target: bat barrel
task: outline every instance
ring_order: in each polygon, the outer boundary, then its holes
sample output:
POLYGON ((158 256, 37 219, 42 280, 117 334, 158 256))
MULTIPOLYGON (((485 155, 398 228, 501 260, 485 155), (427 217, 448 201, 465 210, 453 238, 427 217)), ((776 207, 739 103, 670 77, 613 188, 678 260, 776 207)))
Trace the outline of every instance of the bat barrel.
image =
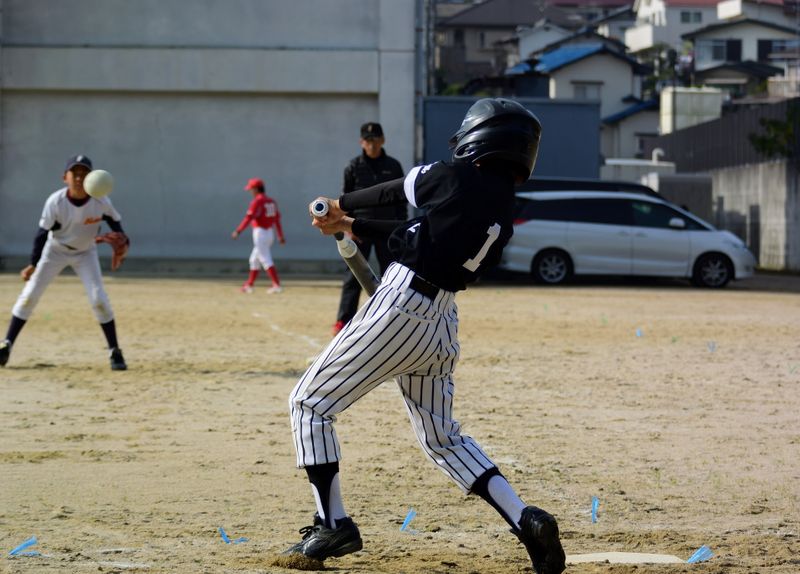
POLYGON ((314 202, 311 207, 311 212, 314 217, 323 217, 328 214, 329 206, 327 202, 319 200, 314 202))

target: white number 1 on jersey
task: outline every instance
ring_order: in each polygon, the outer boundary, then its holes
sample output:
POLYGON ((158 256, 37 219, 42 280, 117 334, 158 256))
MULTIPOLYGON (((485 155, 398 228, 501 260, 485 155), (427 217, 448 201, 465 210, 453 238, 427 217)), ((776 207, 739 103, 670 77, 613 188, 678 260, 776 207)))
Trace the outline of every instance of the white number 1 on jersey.
POLYGON ((502 227, 496 223, 487 229, 487 233, 488 237, 475 257, 467 260, 462 266, 472 272, 476 272, 482 261, 486 256, 490 247, 498 238, 502 227))

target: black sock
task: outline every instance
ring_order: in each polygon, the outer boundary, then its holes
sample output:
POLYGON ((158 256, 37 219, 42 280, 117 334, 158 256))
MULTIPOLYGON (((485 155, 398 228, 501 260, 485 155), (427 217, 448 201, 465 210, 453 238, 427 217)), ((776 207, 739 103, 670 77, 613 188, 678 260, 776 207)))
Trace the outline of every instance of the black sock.
POLYGON ((12 345, 25 324, 27 320, 24 320, 12 314, 12 317, 7 330, 6 338, 12 345))
POLYGON ((112 318, 112 320, 106 323, 101 323, 100 325, 106 338, 108 345, 109 349, 117 348, 118 346, 115 324, 115 322, 112 318))
POLYGON ((324 515, 323 519, 326 527, 333 528, 334 522, 331 514, 330 495, 331 485, 335 477, 339 471, 339 466, 338 462, 309 466, 305 467, 309 481, 315 488, 319 497, 324 515))
POLYGON ((502 476, 502 474, 495 466, 485 472, 476 480, 471 489, 470 492, 478 495, 493 507, 516 532, 519 528, 519 526, 494 499, 489 492, 488 487, 489 480, 493 477, 498 475, 502 476))

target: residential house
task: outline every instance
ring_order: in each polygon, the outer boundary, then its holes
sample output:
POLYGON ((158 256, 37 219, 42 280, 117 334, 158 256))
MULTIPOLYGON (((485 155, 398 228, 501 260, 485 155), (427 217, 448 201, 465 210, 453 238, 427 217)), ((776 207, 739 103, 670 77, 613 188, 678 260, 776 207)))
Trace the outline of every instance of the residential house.
POLYGON ((611 38, 616 39, 624 43, 626 30, 633 27, 636 22, 636 16, 633 10, 633 3, 631 2, 610 12, 605 16, 593 21, 592 24, 596 29, 598 34, 611 38))
POLYGON ((633 0, 548 0, 550 4, 572 14, 579 16, 590 25, 607 17, 621 8, 630 6, 633 0))
POLYGON ((508 76, 523 76, 534 74, 546 76, 549 97, 553 99, 596 100, 600 102, 600 116, 603 120, 601 146, 601 154, 605 157, 635 157, 643 145, 636 137, 649 137, 657 133, 658 120, 657 113, 652 113, 658 106, 650 101, 645 106, 641 99, 642 77, 650 72, 649 68, 626 55, 616 46, 609 47, 610 39, 604 38, 605 42, 592 42, 563 45, 539 55, 535 59, 524 62, 506 71, 508 76))
POLYGON ((718 20, 716 0, 635 0, 633 7, 636 17, 636 25, 625 32, 625 42, 631 52, 639 52, 663 46, 682 52, 683 35, 714 22, 718 20))
POLYGON ((642 158, 645 151, 647 142, 658 136, 659 114, 659 101, 657 97, 642 101, 631 99, 628 107, 614 114, 602 118, 601 149, 605 158, 642 158))
POLYGON ((567 30, 577 29, 584 23, 580 18, 571 18, 560 9, 552 6, 545 0, 522 1, 518 0, 488 0, 471 6, 436 24, 436 67, 441 78, 445 84, 463 83, 475 77, 499 75, 510 64, 515 64, 518 52, 517 45, 506 41, 513 36, 519 26, 534 27, 538 22, 547 21, 567 30))
POLYGON ((694 81, 699 84, 719 87, 726 90, 732 98, 738 98, 759 91, 763 92, 766 80, 770 77, 783 75, 784 70, 781 64, 785 62, 785 53, 796 51, 798 40, 798 29, 766 20, 759 20, 741 15, 702 28, 684 35, 685 39, 692 42, 694 47, 694 81))

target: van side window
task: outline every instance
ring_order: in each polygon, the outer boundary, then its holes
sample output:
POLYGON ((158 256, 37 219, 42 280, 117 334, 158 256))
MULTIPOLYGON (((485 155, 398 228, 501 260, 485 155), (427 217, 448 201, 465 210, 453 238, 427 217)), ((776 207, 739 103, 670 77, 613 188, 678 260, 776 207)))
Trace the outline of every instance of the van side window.
POLYGON ((655 203, 635 201, 631 201, 632 212, 635 226, 661 228, 669 228, 669 221, 673 218, 678 217, 684 220, 686 224, 686 229, 696 230, 702 228, 689 218, 667 206, 655 203))
POLYGON ((525 201, 523 207, 521 217, 527 220, 538 220, 567 221, 572 219, 572 214, 574 210, 571 206, 576 200, 563 199, 565 200, 535 200, 525 201))
POLYGON ((616 225, 631 225, 630 207, 627 200, 622 199, 600 198, 587 198, 583 199, 575 199, 569 220, 577 222, 616 225))

